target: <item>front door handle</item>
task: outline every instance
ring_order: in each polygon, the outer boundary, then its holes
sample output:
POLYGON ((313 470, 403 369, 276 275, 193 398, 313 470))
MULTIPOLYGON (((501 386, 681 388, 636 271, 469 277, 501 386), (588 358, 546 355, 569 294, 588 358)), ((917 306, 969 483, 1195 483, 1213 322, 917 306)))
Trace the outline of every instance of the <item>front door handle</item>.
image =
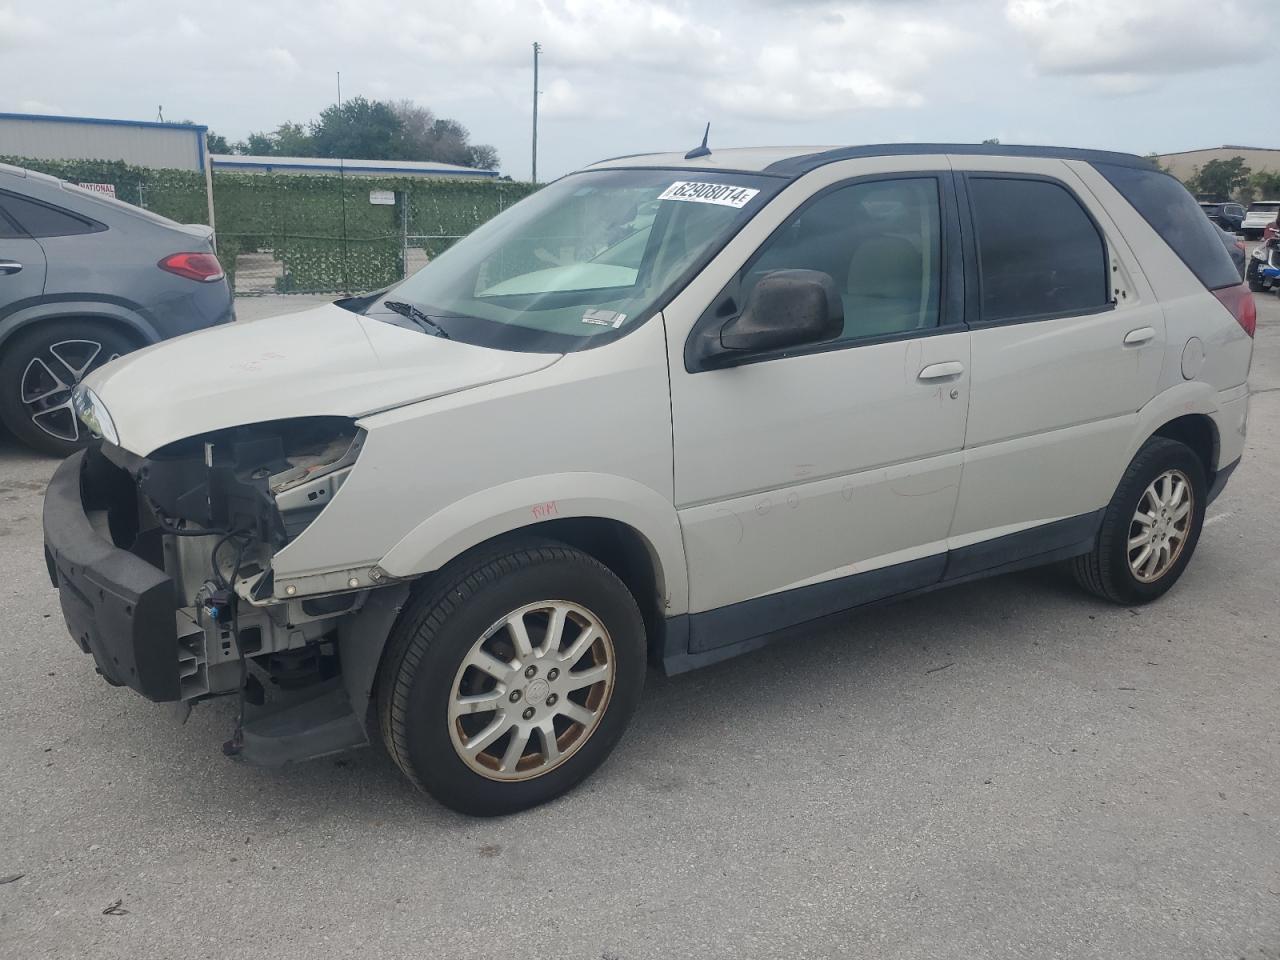
POLYGON ((1148 326, 1129 331, 1125 336, 1123 343, 1127 346, 1132 346, 1141 345, 1149 342, 1155 338, 1155 331, 1153 327, 1148 326))
POLYGON ((936 381, 957 378, 964 372, 964 365, 956 360, 928 365, 919 372, 918 377, 919 381, 936 381))
POLYGON ((6 275, 18 273, 23 269, 23 264, 16 261, 8 260, 0 260, 0 275, 6 275))

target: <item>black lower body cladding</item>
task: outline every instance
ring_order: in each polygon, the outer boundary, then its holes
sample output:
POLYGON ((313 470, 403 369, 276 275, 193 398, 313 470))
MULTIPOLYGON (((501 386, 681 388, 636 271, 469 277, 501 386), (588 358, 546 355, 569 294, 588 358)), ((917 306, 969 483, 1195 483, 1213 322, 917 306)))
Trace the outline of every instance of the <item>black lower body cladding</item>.
POLYGON ((83 451, 65 460, 56 471, 46 493, 43 516, 46 561, 70 634, 84 652, 92 654, 102 675, 112 684, 128 686, 153 701, 179 700, 179 675, 174 584, 165 572, 99 534, 86 512, 82 484, 86 455, 83 451))

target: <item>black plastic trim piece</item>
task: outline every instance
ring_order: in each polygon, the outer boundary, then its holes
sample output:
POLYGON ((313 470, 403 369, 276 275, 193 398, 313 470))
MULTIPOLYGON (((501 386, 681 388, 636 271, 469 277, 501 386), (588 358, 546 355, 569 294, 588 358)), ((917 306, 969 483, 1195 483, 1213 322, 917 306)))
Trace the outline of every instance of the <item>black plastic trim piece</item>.
POLYGON ((945 554, 928 557, 733 604, 690 616, 689 652, 699 653, 730 643, 771 633, 851 608, 910 591, 935 582, 942 576, 945 565, 945 554))
POLYGON ((1220 468, 1214 476, 1206 497, 1207 503, 1212 503, 1223 491, 1229 479, 1241 462, 1239 457, 1236 460, 1220 468))
POLYGON ((1104 510, 1099 510, 1091 513, 1056 521, 948 551, 943 581, 948 581, 1001 571, 1010 564, 1066 548, 1084 547, 1078 553, 1085 553, 1096 537, 1102 521, 1104 510))
POLYGON ((1037 566, 1081 555, 1092 549, 1104 514, 1103 509, 919 559, 741 602, 708 611, 667 618, 660 660, 665 673, 674 675, 754 650, 790 635, 791 629, 861 606, 888 602, 973 580, 1037 566))
POLYGON ((81 475, 87 452, 82 451, 65 460, 55 472, 45 495, 43 518, 46 560, 56 586, 68 630, 84 652, 92 654, 103 677, 116 685, 127 685, 147 698, 159 702, 180 699, 174 584, 164 572, 98 535, 85 512, 81 491, 81 475))

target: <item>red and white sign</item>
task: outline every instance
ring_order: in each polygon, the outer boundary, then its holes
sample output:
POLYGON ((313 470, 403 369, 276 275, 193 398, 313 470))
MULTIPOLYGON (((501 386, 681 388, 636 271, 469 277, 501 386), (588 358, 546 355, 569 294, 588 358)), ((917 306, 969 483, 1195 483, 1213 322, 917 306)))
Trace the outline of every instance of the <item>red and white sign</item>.
POLYGON ((91 191, 103 193, 113 198, 116 197, 115 185, 108 183, 86 183, 82 182, 77 184, 80 187, 91 191))

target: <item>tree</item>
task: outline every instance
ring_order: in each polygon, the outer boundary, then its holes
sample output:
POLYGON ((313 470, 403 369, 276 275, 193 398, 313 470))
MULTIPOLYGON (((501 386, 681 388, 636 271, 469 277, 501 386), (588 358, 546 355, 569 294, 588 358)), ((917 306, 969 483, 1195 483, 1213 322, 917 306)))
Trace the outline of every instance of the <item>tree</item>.
POLYGON ((272 136, 274 151, 275 155, 288 156, 312 156, 315 148, 311 133, 307 126, 299 123, 285 122, 278 127, 272 136))
POLYGON ((258 156, 265 156, 273 154, 275 149, 275 143, 271 134, 264 132, 251 132, 245 141, 237 142, 235 151, 243 155, 258 156))
POLYGON ((1252 174, 1249 179, 1249 186, 1254 190, 1254 195, 1263 199, 1274 199, 1280 196, 1280 172, 1268 171, 1259 171, 1252 174))
POLYGON ((208 151, 213 154, 229 154, 233 152, 231 146, 226 137, 210 130, 206 135, 206 140, 208 151))
POLYGON ((492 146, 471 144, 469 130, 458 121, 437 117, 432 111, 409 100, 400 100, 388 104, 401 121, 401 149, 396 159, 443 162, 483 169, 495 169, 498 165, 498 154, 492 146))
POLYGON ((335 104, 325 109, 317 120, 311 124, 311 139, 315 156, 333 158, 400 159, 403 123, 388 104, 357 96, 340 105, 335 104))
POLYGON ((1214 159, 1209 161, 1188 180, 1187 185, 1191 192, 1226 199, 1233 196, 1249 181, 1250 170, 1242 157, 1236 156, 1229 160, 1214 159))
POLYGON ((355 97, 339 106, 335 104, 326 108, 317 119, 308 123, 284 122, 272 132, 255 132, 227 149, 212 151, 264 156, 288 156, 441 162, 483 169, 496 169, 500 161, 493 146, 471 143, 468 129, 456 120, 438 117, 430 109, 406 100, 387 102, 355 97))
POLYGON ((465 165, 478 169, 493 170, 499 166, 499 158, 495 148, 489 145, 470 145, 468 149, 468 161, 465 165))

